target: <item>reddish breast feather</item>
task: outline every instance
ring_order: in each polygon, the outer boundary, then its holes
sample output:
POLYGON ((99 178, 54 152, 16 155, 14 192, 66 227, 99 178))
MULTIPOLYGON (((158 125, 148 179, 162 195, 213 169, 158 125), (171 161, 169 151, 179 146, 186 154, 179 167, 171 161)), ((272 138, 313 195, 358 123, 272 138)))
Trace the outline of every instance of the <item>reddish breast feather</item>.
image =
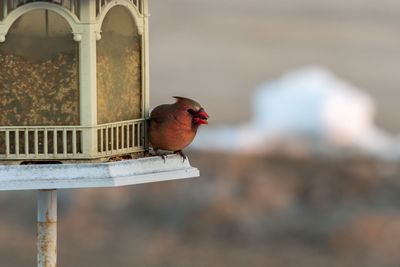
POLYGON ((155 150, 160 149, 174 151, 180 151, 190 144, 193 140, 196 134, 199 124, 207 124, 200 121, 202 120, 206 121, 209 117, 199 103, 191 99, 183 97, 174 97, 178 100, 173 104, 166 104, 158 106, 152 111, 150 119, 149 140, 155 150), (204 111, 203 117, 201 117, 199 111, 204 111))
POLYGON ((184 148, 191 143, 196 133, 196 127, 193 127, 192 118, 190 114, 184 110, 175 106, 171 105, 172 106, 163 106, 163 108, 157 109, 152 120, 150 128, 150 141, 153 146, 164 150, 168 150, 175 151, 180 150, 184 148))

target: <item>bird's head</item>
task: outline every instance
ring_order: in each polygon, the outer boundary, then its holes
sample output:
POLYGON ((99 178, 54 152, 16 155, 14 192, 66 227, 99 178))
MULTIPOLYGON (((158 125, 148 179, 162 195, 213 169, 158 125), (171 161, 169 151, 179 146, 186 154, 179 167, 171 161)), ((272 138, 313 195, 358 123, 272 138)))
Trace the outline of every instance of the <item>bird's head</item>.
POLYGON ((205 110, 201 106, 199 103, 191 99, 183 97, 174 96, 177 100, 176 104, 182 109, 183 109, 191 115, 193 123, 198 125, 203 124, 208 124, 208 120, 209 116, 205 110))

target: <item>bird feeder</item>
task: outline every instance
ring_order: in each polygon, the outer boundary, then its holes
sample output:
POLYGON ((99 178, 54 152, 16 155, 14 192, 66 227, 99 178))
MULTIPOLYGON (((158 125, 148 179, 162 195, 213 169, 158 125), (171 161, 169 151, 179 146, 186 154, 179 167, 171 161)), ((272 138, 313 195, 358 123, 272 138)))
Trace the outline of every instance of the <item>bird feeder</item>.
POLYGON ((147 147, 146 121, 149 111, 148 0, 0 0, 0 190, 38 190, 38 266, 56 266, 57 197, 56 189, 77 188, 113 187, 199 176, 199 171, 178 155, 170 155, 164 160, 159 157, 143 157, 147 147))
POLYGON ((11 163, 26 161, 44 161, 52 160, 65 161, 106 160, 113 157, 128 155, 139 155, 146 149, 145 130, 145 118, 148 112, 149 79, 148 56, 148 36, 145 0, 51 0, 43 1, 21 0, 0 0, 0 161, 11 163))

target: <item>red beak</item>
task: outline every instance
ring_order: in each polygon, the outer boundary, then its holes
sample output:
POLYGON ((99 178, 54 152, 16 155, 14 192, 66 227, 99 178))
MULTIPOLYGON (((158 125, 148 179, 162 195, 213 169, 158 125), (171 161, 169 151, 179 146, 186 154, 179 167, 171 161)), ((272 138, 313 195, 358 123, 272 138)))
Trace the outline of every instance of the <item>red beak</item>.
POLYGON ((205 111, 202 107, 195 115, 193 119, 196 123, 201 124, 208 124, 208 123, 207 119, 208 121, 209 116, 205 111))
POLYGON ((193 118, 193 120, 198 124, 208 124, 208 121, 197 117, 193 118))
POLYGON ((209 118, 209 116, 202 107, 197 113, 196 116, 199 117, 207 119, 209 118))

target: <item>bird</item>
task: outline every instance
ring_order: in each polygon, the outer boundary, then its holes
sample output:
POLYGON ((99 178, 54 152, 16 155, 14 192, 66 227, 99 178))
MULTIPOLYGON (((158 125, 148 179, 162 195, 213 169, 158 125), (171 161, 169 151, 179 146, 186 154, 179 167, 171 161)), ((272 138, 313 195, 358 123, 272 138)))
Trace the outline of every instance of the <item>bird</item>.
POLYGON ((175 96, 176 102, 172 104, 165 104, 155 107, 150 114, 149 125, 149 142, 155 154, 161 156, 165 160, 165 155, 160 154, 159 150, 171 151, 175 154, 179 154, 183 158, 183 162, 187 158, 183 151, 194 139, 200 125, 208 124, 209 115, 199 103, 194 100, 185 97, 175 96))

